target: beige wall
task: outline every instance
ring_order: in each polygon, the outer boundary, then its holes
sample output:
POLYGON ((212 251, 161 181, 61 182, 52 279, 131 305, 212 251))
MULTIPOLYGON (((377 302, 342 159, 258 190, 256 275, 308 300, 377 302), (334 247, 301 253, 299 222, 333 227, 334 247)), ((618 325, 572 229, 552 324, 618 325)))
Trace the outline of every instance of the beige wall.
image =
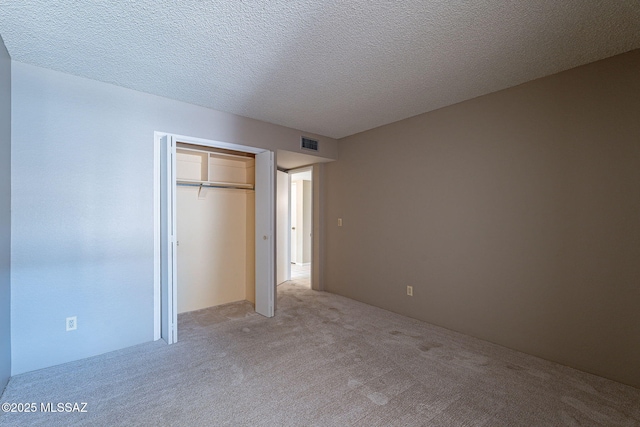
POLYGON ((309 179, 302 181, 302 221, 303 225, 302 254, 302 261, 305 265, 311 263, 311 251, 312 247, 311 243, 312 237, 312 183, 309 179))
POLYGON ((640 383, 640 50, 632 52, 362 133, 339 141, 339 160, 326 166, 326 290, 639 387, 640 383), (414 286, 414 297, 406 296, 406 285, 414 286), (343 217, 343 227, 337 228, 337 217, 343 217))
POLYGON ((246 197, 247 208, 246 213, 246 254, 245 259, 246 267, 246 300, 255 304, 255 290, 256 286, 255 273, 255 192, 247 192, 246 197))
POLYGON ((312 224, 313 228, 312 245, 311 282, 312 289, 317 290, 324 291, 325 272, 326 249, 325 245, 326 237, 325 231, 327 226, 323 208, 326 200, 326 173, 325 164, 315 164, 312 168, 312 224))

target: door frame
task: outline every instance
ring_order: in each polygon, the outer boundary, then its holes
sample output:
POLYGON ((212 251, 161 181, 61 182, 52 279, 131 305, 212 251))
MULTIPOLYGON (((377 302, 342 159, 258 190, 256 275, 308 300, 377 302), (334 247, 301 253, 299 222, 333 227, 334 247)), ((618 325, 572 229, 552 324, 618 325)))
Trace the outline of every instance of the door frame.
POLYGON ((298 230, 296 204, 297 206, 297 185, 291 178, 291 174, 288 173, 288 214, 289 223, 288 234, 289 249, 288 250, 289 257, 288 270, 288 276, 291 277, 291 265, 294 261, 294 257, 297 264, 297 232, 298 230), (295 234, 293 227, 296 227, 295 234), (296 186, 294 192, 294 184, 296 186))
POLYGON ((276 196, 277 200, 276 215, 276 277, 278 277, 278 273, 281 266, 281 257, 284 257, 286 262, 284 270, 284 280, 280 281, 276 279, 276 286, 291 280, 291 244, 290 231, 291 227, 290 198, 290 176, 287 170, 278 168, 276 180, 276 196), (286 225, 281 226, 280 197, 284 197, 286 201, 286 210, 285 219, 286 225), (286 192, 280 193, 280 174, 284 174, 286 182, 286 192), (284 240, 284 245, 277 244, 282 237, 284 240))
MULTIPOLYGON (((161 202, 161 142, 163 137, 172 138, 181 142, 208 147, 226 149, 256 154, 271 152, 273 161, 272 168, 272 178, 267 186, 269 206, 265 206, 266 210, 273 211, 275 204, 275 192, 274 185, 276 174, 275 163, 276 165, 275 152, 267 149, 220 141, 180 135, 167 132, 154 131, 154 138, 154 258, 154 340, 159 340, 161 336, 161 291, 161 241, 162 231, 160 214, 161 202)), ((268 247, 268 257, 272 265, 270 269, 273 274, 268 275, 273 276, 270 281, 273 289, 269 297, 274 301, 269 301, 272 307, 271 316, 275 310, 275 243, 274 235, 275 225, 275 212, 272 212, 272 223, 267 240, 272 243, 268 247)), ((172 283, 174 296, 176 293, 177 280, 172 283)), ((174 208, 176 202, 174 198, 173 202, 174 208)), ((174 175, 173 179, 174 183, 176 179, 174 175)))
MULTIPOLYGON (((316 207, 315 194, 316 190, 314 182, 319 178, 314 170, 314 165, 310 165, 288 170, 287 172, 288 176, 289 208, 289 219, 294 213, 293 211, 291 190, 292 184, 292 175, 298 173, 307 172, 311 172, 311 207, 311 222, 310 226, 311 238, 310 244, 311 248, 310 259, 310 281, 311 289, 320 290, 319 284, 315 283, 314 276, 315 269, 317 268, 315 255, 314 243, 316 235, 316 220, 317 222, 315 207, 316 207)), ((289 255, 291 259, 291 252, 292 254, 291 243, 291 224, 290 222, 288 229, 289 255)), ((288 265, 289 273, 289 277, 291 277, 291 264, 288 265)))

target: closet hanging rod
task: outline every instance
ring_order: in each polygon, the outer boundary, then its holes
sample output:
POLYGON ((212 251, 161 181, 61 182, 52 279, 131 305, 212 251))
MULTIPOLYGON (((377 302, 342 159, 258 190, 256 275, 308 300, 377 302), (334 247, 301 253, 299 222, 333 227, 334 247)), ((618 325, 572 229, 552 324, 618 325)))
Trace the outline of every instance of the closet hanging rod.
POLYGON ((254 187, 250 186, 241 186, 227 185, 215 184, 199 183, 179 182, 175 182, 177 186, 188 186, 195 187, 212 188, 235 189, 254 191, 254 187))

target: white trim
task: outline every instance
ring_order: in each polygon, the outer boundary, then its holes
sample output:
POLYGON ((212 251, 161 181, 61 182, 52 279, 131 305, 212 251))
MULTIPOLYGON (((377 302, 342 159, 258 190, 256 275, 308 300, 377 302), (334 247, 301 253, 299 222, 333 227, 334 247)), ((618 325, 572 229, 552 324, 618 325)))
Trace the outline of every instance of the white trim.
POLYGON ((160 294, 161 290, 160 283, 161 272, 160 271, 161 266, 160 235, 160 139, 163 134, 158 132, 154 132, 154 142, 153 189, 153 207, 154 217, 153 221, 154 233, 154 301, 154 341, 161 339, 161 309, 160 305, 161 301, 160 294))
MULTIPOLYGON (((154 340, 161 339, 161 254, 160 247, 161 243, 160 204, 161 193, 160 184, 160 141, 163 136, 174 139, 175 141, 208 147, 226 149, 256 154, 268 151, 273 153, 275 165, 275 152, 272 150, 219 141, 186 136, 174 134, 167 132, 154 131, 154 240, 154 340)), ((275 283, 275 259, 272 260, 273 280, 275 283)), ((176 296, 177 290, 174 285, 174 305, 176 302, 176 296)), ((275 294, 272 298, 275 310, 275 294)), ((270 205, 274 205, 275 201, 273 199, 270 205)), ((275 249, 271 252, 275 255, 275 249)), ((270 234, 273 236, 273 229, 270 234)), ((274 212, 274 222, 275 220, 275 210, 274 212)))
POLYGON ((176 141, 174 136, 168 136, 168 151, 167 164, 171 181, 167 184, 167 188, 170 193, 171 207, 171 221, 169 225, 171 232, 170 247, 171 245, 171 280, 170 282, 172 286, 170 304, 168 312, 170 319, 170 331, 169 335, 170 339, 169 344, 177 343, 178 337, 177 306, 177 288, 178 284, 177 277, 177 219, 176 214, 177 210, 176 187, 177 180, 176 177, 176 141))
POLYGON ((177 142, 181 142, 191 144, 204 146, 216 148, 220 148, 244 152, 256 154, 266 151, 271 151, 271 150, 248 146, 238 144, 219 141, 186 136, 167 133, 161 133, 174 138, 177 142))
MULTIPOLYGON (((286 213, 285 240, 284 255, 286 262, 286 266, 284 274, 284 280, 277 284, 278 280, 276 280, 276 286, 291 280, 291 201, 291 177, 288 171, 277 170, 276 175, 276 244, 282 232, 278 227, 279 208, 278 204, 279 200, 278 190, 279 186, 279 177, 278 173, 283 173, 286 177, 286 182, 287 192, 286 196, 287 200, 286 213)), ((276 245, 276 278, 280 267, 280 262, 278 258, 278 248, 276 245)))
POLYGON ((291 261, 292 257, 291 246, 291 226, 292 228, 291 219, 292 214, 291 203, 291 184, 292 186, 291 178, 291 174, 287 173, 287 189, 288 199, 287 222, 287 255, 287 268, 286 277, 287 281, 291 281, 291 261))
MULTIPOLYGON (((310 240, 311 251, 310 255, 312 262, 308 263, 296 263, 296 265, 305 266, 310 265, 310 288, 316 290, 319 284, 314 284, 314 280, 313 276, 314 269, 318 267, 313 263, 315 251, 314 250, 314 234, 315 236, 314 227, 315 223, 314 218, 314 192, 313 183, 316 178, 313 173, 313 165, 310 165, 299 168, 288 170, 289 178, 289 204, 290 208, 289 217, 290 219, 293 213, 291 202, 291 176, 298 173, 310 171, 312 179, 311 180, 312 184, 311 191, 312 191, 311 198, 311 242, 310 240)), ((291 230, 291 226, 289 223, 289 259, 291 259, 291 239, 290 234, 291 230)), ((289 278, 291 281, 291 268, 289 264, 289 278)))
POLYGON ((291 175, 287 170, 288 182, 288 221, 287 244, 287 279, 290 281, 292 277, 291 273, 292 255, 292 223, 291 218, 293 213, 292 204, 292 182, 291 175))

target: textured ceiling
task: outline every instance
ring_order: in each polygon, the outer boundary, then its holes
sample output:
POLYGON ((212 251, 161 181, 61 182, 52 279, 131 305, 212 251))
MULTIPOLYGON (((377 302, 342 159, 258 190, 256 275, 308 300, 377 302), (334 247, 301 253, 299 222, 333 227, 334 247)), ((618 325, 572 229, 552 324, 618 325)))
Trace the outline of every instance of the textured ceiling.
POLYGON ((0 0, 0 33, 13 59, 31 64, 332 137, 342 137, 640 47, 640 1, 636 0, 478 0, 332 1, 310 0, 214 0, 138 0, 134 1, 0 0))

